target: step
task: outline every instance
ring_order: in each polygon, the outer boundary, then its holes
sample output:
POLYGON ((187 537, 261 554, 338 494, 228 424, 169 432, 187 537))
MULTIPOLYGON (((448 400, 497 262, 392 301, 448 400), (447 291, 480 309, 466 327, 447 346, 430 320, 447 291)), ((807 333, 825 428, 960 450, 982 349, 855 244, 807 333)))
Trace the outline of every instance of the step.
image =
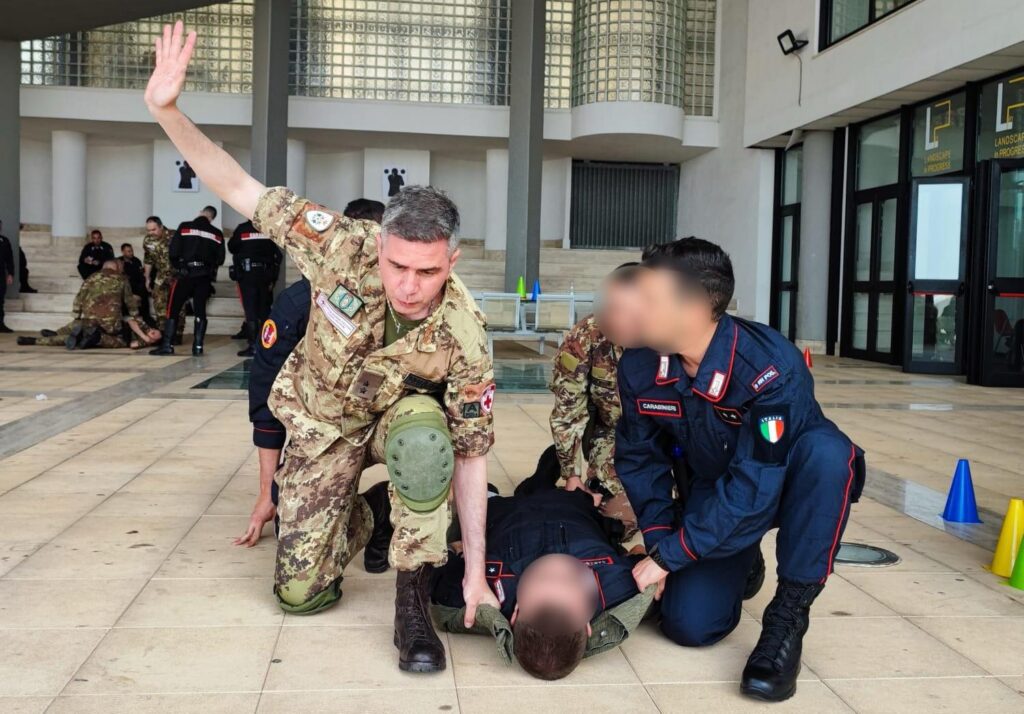
MULTIPOLYGON (((74 295, 67 293, 40 293, 21 295, 19 299, 21 303, 20 312, 51 312, 61 314, 70 315, 73 309, 74 301, 74 295)), ((212 297, 207 304, 207 313, 212 316, 236 317, 241 318, 243 314, 242 307, 239 300, 234 295, 229 293, 230 297, 212 297)))
MULTIPOLYGON (((8 327, 18 332, 35 333, 43 329, 56 330, 70 321, 70 316, 66 314, 27 312, 6 313, 5 321, 8 327)), ((240 326, 239 318, 229 317, 218 317, 210 316, 207 331, 211 335, 232 335, 236 333, 240 326)), ((185 333, 190 334, 193 330, 193 319, 189 318, 185 322, 185 333)))

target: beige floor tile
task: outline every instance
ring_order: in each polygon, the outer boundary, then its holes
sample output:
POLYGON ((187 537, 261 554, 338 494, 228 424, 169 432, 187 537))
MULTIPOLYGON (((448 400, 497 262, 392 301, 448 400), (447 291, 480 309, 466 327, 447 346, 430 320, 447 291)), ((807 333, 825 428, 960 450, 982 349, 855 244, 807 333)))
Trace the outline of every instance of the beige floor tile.
POLYGON ((858 587, 884 603, 902 615, 936 615, 945 616, 968 615, 1013 615, 1024 616, 1024 605, 998 593, 959 573, 939 573, 865 572, 861 573, 849 573, 845 576, 858 587))
POLYGON ((287 627, 282 629, 264 689, 275 691, 338 689, 439 689, 449 689, 455 686, 451 667, 440 673, 418 674, 402 672, 398 667, 398 653, 393 644, 393 626, 364 626, 360 627, 287 627))
MULTIPOLYGON (((542 681, 534 678, 521 669, 515 661, 511 666, 505 665, 500 658, 493 638, 484 636, 450 634, 449 638, 451 658, 457 686, 512 686, 525 687, 541 685, 542 681)), ((566 685, 588 686, 602 684, 638 684, 639 680, 620 650, 615 649, 584 660, 570 675, 559 682, 566 685)))
POLYGON ((1024 676, 1024 659, 1020 648, 1024 640, 1024 617, 933 617, 929 618, 910 618, 912 622, 992 674, 1011 676, 1024 676))
POLYGON ((330 712, 334 714, 435 714, 447 712, 459 712, 459 695, 452 689, 388 689, 369 691, 356 690, 311 692, 307 691, 283 692, 263 692, 257 712, 261 714, 294 714, 298 712, 330 712))
MULTIPOLYGON (((394 621, 395 579, 395 572, 392 568, 388 573, 359 578, 346 577, 342 584, 343 597, 337 605, 314 617, 291 615, 285 615, 284 622, 285 626, 316 626, 392 625, 394 621)), ((362 556, 358 554, 357 559, 361 562, 362 556)))
MULTIPOLYGON (((245 532, 248 522, 248 517, 203 516, 180 542, 157 573, 157 577, 178 578, 257 578, 266 577, 273 573, 276 543, 272 537, 264 536, 255 547, 247 548, 233 545, 233 540, 245 532)), ((263 533, 271 533, 267 525, 263 533)))
POLYGON ((141 694, 183 692, 235 692, 258 691, 268 667, 279 627, 181 628, 132 628, 111 630, 68 684, 63 694, 141 694))
POLYGON ((0 496, 0 516, 17 515, 40 517, 47 517, 51 515, 70 516, 77 518, 89 512, 109 495, 109 491, 96 490, 78 493, 49 494, 44 497, 27 490, 23 486, 0 496))
POLYGON ((982 670, 911 623, 899 618, 834 618, 824 622, 813 623, 804 641, 803 660, 822 679, 841 677, 848 678, 948 676, 982 674, 982 670))
POLYGON ((901 559, 898 563, 880 568, 871 568, 862 566, 850 565, 840 563, 836 565, 835 572, 841 576, 872 573, 909 572, 956 572, 947 565, 924 555, 914 550, 910 546, 883 538, 875 540, 862 542, 888 550, 897 555, 901 559))
POLYGON ((602 713, 613 714, 652 712, 658 711, 645 689, 639 685, 617 685, 593 684, 582 686, 559 683, 543 683, 530 687, 475 687, 459 689, 459 701, 463 714, 516 714, 526 711, 549 712, 562 712, 578 714, 602 713))
MULTIPOLYGON (((877 617, 896 616, 895 612, 839 575, 833 575, 811 609, 811 618, 844 617, 877 617)), ((772 578, 766 578, 765 584, 757 595, 744 603, 744 609, 757 619, 761 618, 765 608, 774 596, 777 582, 772 578)))
POLYGON ((7 714, 43 714, 54 698, 50 697, 6 697, 0 696, 0 712, 7 714))
POLYGON ((907 545, 913 550, 936 561, 946 565, 955 571, 961 572, 984 571, 991 564, 992 552, 988 550, 946 534, 935 532, 935 534, 916 539, 907 545))
POLYGON ((0 629, 0 695, 57 695, 107 631, 98 629, 28 629, 22 630, 0 629))
POLYGON ((1024 677, 1003 677, 999 678, 1001 682, 1015 690, 1022 696, 1024 696, 1024 677))
POLYGON ((903 714, 959 714, 966 712, 1001 714, 1024 711, 1024 698, 996 678, 986 677, 955 678, 840 680, 827 681, 828 685, 860 714, 889 714, 897 711, 903 714))
POLYGON ((849 714, 853 711, 823 683, 818 681, 803 681, 798 684, 797 693, 790 699, 783 703, 769 705, 746 697, 740 694, 738 682, 671 684, 648 685, 648 689, 662 714, 692 714, 696 712, 712 712, 724 714, 743 714, 749 712, 795 713, 818 714, 849 714))
POLYGON ((282 624, 283 615, 272 593, 272 579, 152 579, 117 622, 117 627, 151 627, 262 626, 274 626, 282 624))
POLYGON ((4 577, 11 571, 34 554, 36 552, 46 544, 42 542, 20 541, 13 542, 4 541, 0 540, 0 577, 4 577))
POLYGON ((211 495, 205 494, 131 492, 119 492, 113 494, 89 514, 93 516, 153 516, 198 517, 202 515, 211 501, 211 495))
POLYGON ((146 583, 144 579, 128 580, 79 580, 71 581, 2 579, 0 583, 0 628, 42 628, 109 627, 113 624, 146 583))
POLYGON ((44 516, 14 515, 2 516, 4 532, 23 540, 37 542, 45 542, 50 540, 72 525, 81 516, 71 513, 57 513, 44 516))
POLYGON ((133 714, 173 714, 191 712, 206 714, 250 714, 254 711, 260 694, 255 693, 217 694, 212 693, 194 694, 130 695, 105 695, 61 696, 54 700, 47 714, 108 714, 112 712, 129 712, 133 714))

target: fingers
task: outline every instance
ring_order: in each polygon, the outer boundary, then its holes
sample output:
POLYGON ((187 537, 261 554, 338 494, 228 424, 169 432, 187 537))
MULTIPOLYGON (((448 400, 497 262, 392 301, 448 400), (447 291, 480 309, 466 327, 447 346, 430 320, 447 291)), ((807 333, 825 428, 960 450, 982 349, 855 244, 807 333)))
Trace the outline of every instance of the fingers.
POLYGON ((170 25, 164 25, 163 30, 162 44, 163 48, 163 58, 165 61, 171 59, 172 51, 171 45, 172 33, 170 25))
POLYGON ((194 31, 190 31, 187 36, 184 47, 181 54, 181 62, 185 65, 189 64, 197 39, 197 33, 194 31))
POLYGON ((475 622, 477 607, 476 602, 466 603, 466 608, 464 620, 464 626, 468 628, 472 627, 475 622))
POLYGON ((172 53, 172 57, 180 52, 183 30, 183 22, 179 20, 174 23, 171 37, 170 48, 172 53))

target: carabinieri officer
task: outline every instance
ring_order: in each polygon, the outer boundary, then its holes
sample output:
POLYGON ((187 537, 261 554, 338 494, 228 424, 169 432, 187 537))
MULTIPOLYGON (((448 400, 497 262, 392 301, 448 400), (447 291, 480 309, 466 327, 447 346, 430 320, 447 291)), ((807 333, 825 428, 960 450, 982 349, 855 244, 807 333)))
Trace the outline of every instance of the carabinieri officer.
POLYGON ((861 493, 864 476, 863 452, 824 415, 814 396, 813 380, 797 349, 771 327, 726 315, 735 285, 730 259, 719 246, 694 237, 647 249, 640 281, 644 349, 626 350, 619 364, 619 391, 623 413, 617 429, 615 466, 637 515, 649 556, 633 570, 640 590, 655 582, 663 586, 661 629, 670 639, 683 646, 707 646, 727 636, 739 622, 743 590, 764 534, 777 526, 778 589, 763 616, 762 634, 743 671, 741 692, 764 701, 782 701, 795 693, 803 637, 809 625, 809 608, 829 576, 850 509, 861 493), (673 462, 682 465, 683 478, 673 479, 673 462))

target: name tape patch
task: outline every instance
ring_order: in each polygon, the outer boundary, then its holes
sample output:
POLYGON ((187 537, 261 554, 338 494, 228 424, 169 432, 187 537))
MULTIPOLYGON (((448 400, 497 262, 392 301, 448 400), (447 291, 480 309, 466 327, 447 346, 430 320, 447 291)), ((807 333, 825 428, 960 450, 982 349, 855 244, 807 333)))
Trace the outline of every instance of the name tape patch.
POLYGON ((769 384, 781 375, 774 365, 768 367, 759 375, 755 379, 751 384, 752 389, 756 392, 759 393, 769 384))
POLYGON ((328 297, 321 292, 319 292, 315 301, 317 305, 331 324, 342 334, 346 337, 350 337, 356 331, 356 324, 352 321, 330 302, 328 297))
POLYGON ((647 415, 656 416, 678 418, 682 418, 682 407, 680 401, 660 400, 644 398, 638 398, 637 403, 638 413, 647 415))

